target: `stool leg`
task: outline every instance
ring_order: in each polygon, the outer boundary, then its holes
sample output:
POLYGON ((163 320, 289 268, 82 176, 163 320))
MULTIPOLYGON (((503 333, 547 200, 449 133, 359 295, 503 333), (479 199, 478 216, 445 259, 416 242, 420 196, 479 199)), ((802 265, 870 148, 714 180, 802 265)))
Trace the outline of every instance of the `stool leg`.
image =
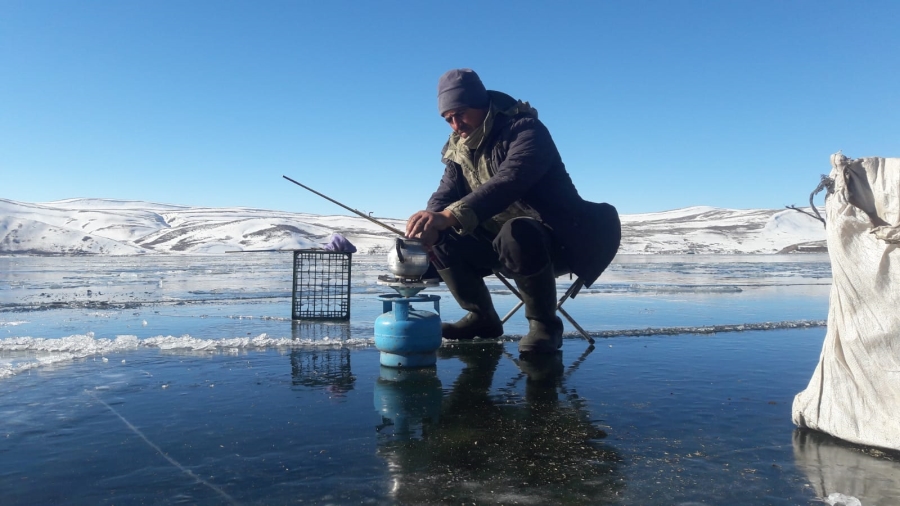
POLYGON ((520 300, 515 307, 510 310, 501 320, 501 322, 505 324, 524 304, 525 303, 520 300))
POLYGON ((579 332, 590 344, 594 345, 594 339, 566 312, 563 308, 558 306, 557 309, 579 332))
POLYGON ((595 342, 594 340, 561 306, 571 297, 572 298, 581 290, 583 283, 579 278, 575 283, 574 282, 560 299, 557 305, 557 309, 579 332, 592 346, 595 342))
POLYGON ((521 295, 515 286, 514 286, 499 272, 495 272, 496 277, 519 299, 519 301, 516 306, 507 313, 500 321, 505 324, 524 304, 521 299, 521 295))
MULTIPOLYGON (((571 297, 573 293, 577 293, 581 288, 584 283, 579 279, 569 287, 557 304, 557 309, 590 344, 595 344, 594 340, 562 307, 563 303, 571 297)), ((518 298, 520 299, 516 306, 507 313, 501 320, 504 325, 524 304, 521 299, 521 295, 515 286, 514 286, 499 272, 494 272, 495 276, 518 298)))

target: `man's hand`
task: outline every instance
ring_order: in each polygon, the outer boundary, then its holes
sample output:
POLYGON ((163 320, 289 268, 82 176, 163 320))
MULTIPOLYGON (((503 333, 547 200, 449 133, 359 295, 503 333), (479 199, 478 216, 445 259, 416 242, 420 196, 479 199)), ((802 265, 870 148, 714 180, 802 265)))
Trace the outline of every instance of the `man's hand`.
POLYGON ((448 228, 459 225, 458 220, 447 210, 441 212, 421 211, 417 212, 410 217, 407 223, 406 230, 406 236, 409 238, 415 238, 421 240, 425 246, 432 246, 438 239, 440 232, 448 228))

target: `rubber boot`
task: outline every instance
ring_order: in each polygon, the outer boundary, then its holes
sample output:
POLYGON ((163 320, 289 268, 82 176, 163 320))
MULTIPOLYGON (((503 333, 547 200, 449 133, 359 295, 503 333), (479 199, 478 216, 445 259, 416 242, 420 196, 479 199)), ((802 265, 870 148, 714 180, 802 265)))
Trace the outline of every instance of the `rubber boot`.
POLYGON ((462 266, 457 266, 446 269, 437 270, 447 287, 462 309, 469 311, 463 318, 454 323, 441 323, 442 337, 453 340, 470 340, 476 337, 487 338, 497 338, 503 334, 503 325, 494 308, 491 297, 483 278, 473 271, 462 266))
POLYGON ((529 276, 514 277, 522 297, 525 307, 525 315, 529 322, 529 333, 519 341, 519 353, 555 353, 562 345, 562 339, 563 325, 561 320, 556 314, 557 305, 556 282, 552 266, 549 265, 540 271, 529 276))

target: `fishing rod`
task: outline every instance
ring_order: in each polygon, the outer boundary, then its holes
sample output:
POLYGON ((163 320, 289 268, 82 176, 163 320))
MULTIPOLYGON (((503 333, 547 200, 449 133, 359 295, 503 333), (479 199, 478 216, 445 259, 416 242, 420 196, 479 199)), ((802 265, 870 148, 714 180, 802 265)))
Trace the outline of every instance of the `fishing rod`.
POLYGON ((329 201, 342 207, 343 208, 384 228, 403 237, 406 237, 405 233, 396 228, 392 227, 357 210, 349 207, 323 194, 288 177, 283 175, 283 178, 329 201))

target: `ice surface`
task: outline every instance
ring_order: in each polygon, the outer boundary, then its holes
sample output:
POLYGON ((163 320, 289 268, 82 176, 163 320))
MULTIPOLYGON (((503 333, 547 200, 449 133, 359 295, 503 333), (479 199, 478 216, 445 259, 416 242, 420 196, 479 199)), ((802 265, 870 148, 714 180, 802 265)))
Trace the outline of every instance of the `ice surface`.
MULTIPOLYGON (((351 283, 352 322, 341 325, 300 326, 290 320, 291 253, 248 253, 235 255, 106 257, 0 257, 0 377, 7 377, 43 366, 58 366, 76 360, 145 348, 157 348, 172 352, 224 352, 270 348, 287 350, 305 347, 373 346, 372 324, 382 309, 376 295, 388 289, 377 284, 377 277, 385 273, 386 259, 377 255, 354 255, 351 283)), ((596 283, 564 306, 591 335, 597 338, 719 333, 823 326, 830 272, 825 255, 733 256, 620 256, 596 283)), ((497 278, 486 279, 500 314, 515 305, 515 299, 497 278)), ((445 319, 455 319, 463 315, 443 285, 427 290, 444 298, 441 309, 445 319)), ((506 340, 516 340, 528 329, 521 312, 506 324, 506 340)), ((560 295, 571 281, 565 276, 557 281, 560 295)), ((566 323, 566 339, 581 339, 566 323)))
MULTIPOLYGON (((831 273, 825 255, 719 256, 620 256, 596 283, 564 306, 598 341, 592 348, 567 325, 560 367, 528 363, 515 355, 516 341, 528 328, 521 311, 506 324, 504 339, 441 346, 437 368, 417 375, 382 370, 373 343, 373 321, 382 311, 377 280, 387 264, 379 255, 353 256, 351 319, 348 323, 291 322, 291 255, 277 252, 219 256, 0 257, 0 416, 5 422, 0 454, 16 454, 17 459, 0 459, 3 504, 183 502, 194 504, 290 502, 376 504, 506 503, 531 501, 542 504, 820 504, 836 491, 856 498, 891 497, 900 484, 896 461, 817 438, 791 435, 790 400, 815 366, 824 332, 831 273), (849 465, 858 470, 851 483, 844 478, 849 465)), ((514 306, 515 299, 498 279, 487 280, 500 313, 514 306)), ((442 318, 454 319, 462 315, 443 286, 427 290, 442 297, 442 318)), ((571 281, 558 279, 560 294, 571 281)))
POLYGON ((415 375, 379 369, 376 349, 370 347, 171 351, 142 347, 74 361, 69 366, 38 369, 5 379, 0 405, 5 427, 0 452, 16 452, 17 459, 0 459, 0 474, 7 478, 3 504, 146 502, 222 503, 222 491, 236 503, 441 504, 460 502, 491 505, 527 500, 537 504, 819 504, 837 489, 868 504, 897 490, 897 462, 818 438, 797 440, 789 418, 791 397, 815 363, 823 334, 815 328, 694 336, 662 336, 604 341, 589 355, 582 341, 568 338, 564 344, 561 380, 555 380, 514 358, 515 343, 471 343, 441 348, 437 369, 415 375), (845 483, 847 465, 852 465, 856 490, 845 483), (184 473, 186 469, 203 478, 205 484, 184 473))

